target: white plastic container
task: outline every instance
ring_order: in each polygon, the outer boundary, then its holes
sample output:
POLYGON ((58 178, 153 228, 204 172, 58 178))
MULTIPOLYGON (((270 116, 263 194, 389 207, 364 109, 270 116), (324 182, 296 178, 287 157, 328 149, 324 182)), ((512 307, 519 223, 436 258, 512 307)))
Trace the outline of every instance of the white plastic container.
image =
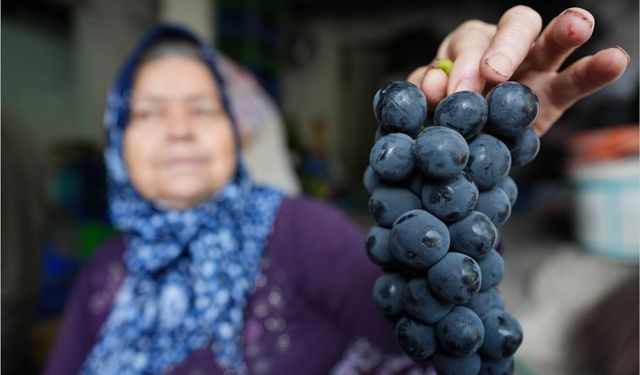
POLYGON ((640 165, 638 155, 630 158, 616 161, 606 161, 581 165, 573 168, 570 174, 575 187, 576 195, 576 232, 578 240, 585 251, 590 253, 625 261, 637 261, 640 257, 640 165))

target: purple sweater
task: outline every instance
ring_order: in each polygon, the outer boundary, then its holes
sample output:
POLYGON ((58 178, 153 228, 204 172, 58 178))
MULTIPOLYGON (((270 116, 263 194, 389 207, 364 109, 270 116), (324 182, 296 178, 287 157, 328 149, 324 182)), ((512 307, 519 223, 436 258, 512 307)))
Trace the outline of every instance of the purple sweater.
MULTIPOLYGON (((366 258, 363 234, 347 217, 324 204, 304 198, 288 198, 283 201, 263 255, 261 272, 246 306, 244 332, 244 355, 251 374, 313 374, 404 373, 410 369, 417 370, 406 356, 399 353, 393 335, 393 328, 372 301, 371 288, 381 271, 366 258)), ((76 374, 95 343, 101 327, 111 310, 115 295, 126 274, 123 262, 124 243, 121 238, 110 241, 101 247, 79 275, 67 304, 64 319, 44 374, 76 374)), ((217 365, 209 347, 193 353, 187 360, 167 372, 178 374, 228 374, 217 365)))

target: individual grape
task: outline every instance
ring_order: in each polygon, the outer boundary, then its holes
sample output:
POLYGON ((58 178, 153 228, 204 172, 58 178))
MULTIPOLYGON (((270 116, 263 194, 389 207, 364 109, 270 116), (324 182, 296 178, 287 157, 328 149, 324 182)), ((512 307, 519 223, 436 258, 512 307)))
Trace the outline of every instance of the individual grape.
POLYGON ((411 317, 428 324, 434 324, 449 312, 455 304, 442 301, 434 296, 429 289, 427 280, 424 278, 415 278, 407 283, 404 293, 404 309, 411 317))
POLYGON ((403 264, 413 268, 427 268, 439 261, 447 252, 450 243, 449 232, 445 224, 425 210, 411 210, 401 215, 394 223, 391 231, 390 240, 390 247, 392 255, 403 264))
POLYGON ((505 311, 495 309, 490 311, 482 317, 482 322, 484 326, 484 340, 479 350, 483 356, 493 358, 502 358, 511 357, 516 351, 522 342, 523 336, 521 325, 511 314, 505 311))
POLYGON ((462 253, 450 252, 428 270, 427 275, 429 286, 434 294, 442 300, 453 303, 462 304, 469 302, 480 291, 481 281, 481 270, 478 264, 470 257, 462 253))
POLYGON ((373 297, 376 304, 385 314, 394 316, 400 314, 403 310, 403 292, 407 282, 401 275, 393 273, 380 275, 375 281, 373 289, 373 297))
POLYGON ((373 169, 384 181, 391 182, 397 182, 401 181, 409 176, 414 168, 412 149, 413 139, 407 135, 400 133, 394 133, 383 136, 376 141, 370 153, 369 160, 370 164, 373 169))
POLYGON ((413 320, 403 316, 396 325, 395 332, 396 340, 405 353, 415 361, 423 361, 432 356, 436 349, 437 344, 433 327, 413 320))
POLYGON ((374 191, 369 200, 369 212, 379 225, 386 228, 391 228, 394 222, 399 216, 408 211, 415 209, 420 209, 422 206, 420 198, 419 198, 408 190, 403 188, 381 185, 374 191))
POLYGON ((489 311, 494 308, 494 295, 489 291, 481 291, 466 304, 464 306, 469 308, 474 311, 477 315, 481 317, 489 311))
POLYGON ((373 226, 368 232, 366 243, 366 248, 367 254, 370 260, 377 265, 384 268, 388 268, 394 266, 397 262, 390 252, 389 240, 390 236, 390 231, 391 230, 377 226, 373 226))
MULTIPOLYGON (((492 304, 493 302, 492 308, 495 309, 505 310, 505 305, 504 301, 502 297, 496 288, 495 287, 490 289, 486 292, 491 293, 492 297, 492 304)), ((482 293, 484 292, 479 292, 482 293)))
POLYGON ((482 274, 482 278, 480 290, 483 291, 487 290, 497 285, 502 281, 504 273, 504 261, 501 255, 495 250, 491 250, 484 256, 478 259, 477 262, 480 268, 482 274))
POLYGON ((407 134, 413 137, 418 133, 422 125, 425 123, 427 115, 427 103, 426 98, 420 89, 408 81, 396 80, 389 83, 377 92, 374 98, 374 114, 380 126, 387 132, 399 132, 407 134))
POLYGON ((363 181, 366 191, 371 195, 375 189, 379 186, 381 182, 380 178, 370 165, 368 165, 363 175, 363 181))
POLYGON ((475 210, 483 213, 488 216, 495 226, 499 227, 507 221, 511 213, 511 205, 509 197, 503 190, 498 187, 494 187, 480 193, 476 203, 475 210))
POLYGON ((469 159, 469 146, 463 137, 458 133, 452 129, 440 126, 427 127, 419 134, 414 143, 413 148, 415 165, 426 177, 434 179, 447 179, 454 178, 463 171, 469 159))
POLYGON ((518 193, 518 189, 516 184, 514 180, 509 176, 507 176, 500 180, 496 186, 503 190, 509 198, 512 209, 517 199, 518 193))
POLYGON ((464 170, 470 174, 480 190, 486 190, 494 186, 508 174, 511 164, 511 157, 508 147, 498 139, 488 134, 480 134, 469 143, 469 160, 464 170))
POLYGON ((433 355, 433 364, 438 374, 439 375, 477 375, 481 367, 481 357, 475 353, 462 357, 448 355, 438 351, 433 355))
POLYGON ((488 118, 488 103, 484 97, 478 93, 471 91, 461 91, 452 94, 446 97, 438 103, 434 112, 434 121, 437 125, 447 127, 455 130, 466 138, 472 137, 476 135, 480 132, 488 118))
POLYGON ((485 330, 482 320, 471 310, 462 306, 456 306, 444 317, 435 325, 435 332, 439 347, 443 349, 446 353, 456 356, 465 356, 475 352, 482 346, 485 335, 485 330))
POLYGON ((503 370, 502 374, 499 375, 513 375, 515 371, 515 361, 514 357, 511 357, 510 361, 508 361, 507 365, 503 370))
POLYGON ((508 148, 511 154, 512 166, 516 167, 525 165, 534 160, 538 153, 540 148, 540 139, 533 128, 529 128, 513 137, 502 137, 501 139, 508 148))
POLYGON ((497 229, 488 216, 478 211, 472 211, 469 215, 457 222, 450 224, 448 228, 450 235, 451 243, 450 250, 466 254, 476 259, 479 259, 492 249, 497 238, 497 229))
POLYGON ((508 357, 506 358, 482 358, 481 363, 481 367, 478 375, 512 375, 514 371, 514 362, 513 357, 508 357))
POLYGON ((424 182, 424 178, 421 173, 416 172, 411 176, 409 178, 406 183, 407 188, 413 193, 417 196, 420 197, 422 193, 424 182))
POLYGON ((508 81, 497 85, 488 93, 487 98, 489 109, 489 113, 486 128, 492 133, 504 136, 514 136, 532 126, 536 119, 539 108, 539 102, 537 96, 526 86, 520 83, 512 81, 508 81))
POLYGON ((428 211, 443 221, 448 222, 459 220, 469 214, 475 207, 478 197, 479 192, 477 187, 468 174, 463 172, 450 180, 430 180, 425 183, 421 194, 423 205, 428 211))

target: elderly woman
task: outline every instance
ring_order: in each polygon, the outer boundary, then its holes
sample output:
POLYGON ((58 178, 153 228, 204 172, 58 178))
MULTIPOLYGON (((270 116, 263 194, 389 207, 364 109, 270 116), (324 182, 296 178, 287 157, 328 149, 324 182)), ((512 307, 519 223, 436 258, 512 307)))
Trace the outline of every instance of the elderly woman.
MULTIPOLYGON (((213 51, 183 27, 158 26, 145 37, 125 65, 109 97, 105 119, 108 139, 105 154, 108 171, 111 216, 123 236, 104 245, 80 274, 47 369, 48 374, 220 373, 319 374, 343 370, 393 373, 413 364, 398 353, 391 327, 371 301, 371 287, 379 272, 365 257, 363 234, 344 216, 319 202, 286 196, 276 190, 254 185, 239 156, 239 135, 213 51), (354 347, 369 354, 354 362, 347 350, 354 347)), ((536 125, 541 134, 578 98, 619 78, 629 59, 621 49, 612 48, 579 61, 558 74, 557 69, 570 52, 590 37, 594 18, 583 9, 571 9, 558 16, 541 34, 540 16, 528 7, 517 7, 507 11, 497 26, 470 20, 446 37, 436 57, 457 60, 450 76, 427 66, 418 69, 408 78, 421 86, 432 104, 455 90, 482 90, 485 82, 494 83, 513 78, 532 86, 540 96, 542 112, 536 125)))

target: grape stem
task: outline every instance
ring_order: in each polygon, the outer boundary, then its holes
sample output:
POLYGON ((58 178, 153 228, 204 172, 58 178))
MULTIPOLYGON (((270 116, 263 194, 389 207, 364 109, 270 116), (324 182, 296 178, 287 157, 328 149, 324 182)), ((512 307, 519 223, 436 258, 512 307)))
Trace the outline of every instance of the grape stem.
POLYGON ((449 59, 438 59, 435 64, 436 68, 440 69, 448 75, 449 75, 453 67, 453 61, 449 59))

